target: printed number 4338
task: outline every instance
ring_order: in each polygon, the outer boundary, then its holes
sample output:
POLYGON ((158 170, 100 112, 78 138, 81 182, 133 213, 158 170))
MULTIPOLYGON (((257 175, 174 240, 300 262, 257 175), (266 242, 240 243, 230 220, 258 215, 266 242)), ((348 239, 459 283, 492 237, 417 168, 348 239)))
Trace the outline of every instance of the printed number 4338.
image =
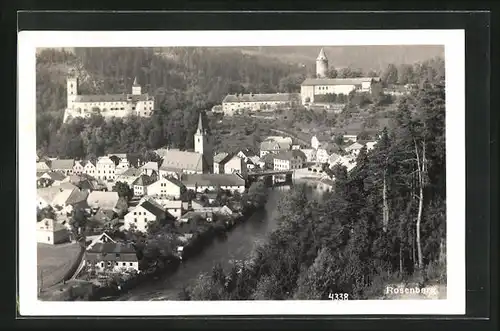
POLYGON ((328 297, 332 300, 348 300, 348 293, 330 293, 328 297))

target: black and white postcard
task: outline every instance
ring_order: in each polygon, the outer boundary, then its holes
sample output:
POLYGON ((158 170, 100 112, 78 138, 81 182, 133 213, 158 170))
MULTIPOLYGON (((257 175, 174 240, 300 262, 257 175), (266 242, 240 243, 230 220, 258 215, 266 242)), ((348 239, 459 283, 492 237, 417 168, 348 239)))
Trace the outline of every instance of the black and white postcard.
POLYGON ((295 31, 29 31, 19 33, 19 156, 19 187, 24 205, 19 210, 19 310, 21 315, 112 315, 117 316, 174 315, 288 315, 465 314, 465 43, 463 30, 299 30, 295 31))

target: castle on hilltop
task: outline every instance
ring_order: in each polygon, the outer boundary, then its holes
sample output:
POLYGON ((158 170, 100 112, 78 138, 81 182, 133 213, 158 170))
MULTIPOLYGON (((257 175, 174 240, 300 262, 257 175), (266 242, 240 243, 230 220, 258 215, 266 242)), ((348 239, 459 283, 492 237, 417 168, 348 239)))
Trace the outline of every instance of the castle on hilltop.
POLYGON ((138 84, 137 77, 134 79, 131 94, 113 94, 91 95, 85 95, 79 94, 78 77, 74 75, 70 75, 67 79, 67 107, 64 116, 64 122, 75 117, 89 117, 93 114, 100 114, 104 117, 124 117, 129 115, 133 115, 147 117, 151 116, 154 108, 154 97, 142 92, 141 85, 138 84))

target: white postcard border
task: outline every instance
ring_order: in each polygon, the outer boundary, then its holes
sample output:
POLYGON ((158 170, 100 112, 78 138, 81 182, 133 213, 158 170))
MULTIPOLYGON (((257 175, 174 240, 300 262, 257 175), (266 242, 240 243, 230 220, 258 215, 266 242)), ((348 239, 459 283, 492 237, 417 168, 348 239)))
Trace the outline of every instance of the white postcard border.
POLYGON ((57 315, 66 316, 78 315, 89 316, 137 316, 216 315, 372 315, 385 314, 394 315, 405 314, 418 315, 465 314, 465 70, 465 30, 346 30, 284 31, 74 31, 23 31, 18 34, 18 125, 19 232, 18 236, 19 268, 19 307, 21 315, 53 316, 57 315), (339 301, 224 301, 199 302, 195 301, 133 302, 44 302, 37 300, 36 241, 36 229, 34 225, 36 193, 35 177, 36 127, 35 50, 40 47, 156 47, 179 46, 300 46, 402 45, 445 45, 446 85, 447 233, 447 300, 393 300, 339 301))

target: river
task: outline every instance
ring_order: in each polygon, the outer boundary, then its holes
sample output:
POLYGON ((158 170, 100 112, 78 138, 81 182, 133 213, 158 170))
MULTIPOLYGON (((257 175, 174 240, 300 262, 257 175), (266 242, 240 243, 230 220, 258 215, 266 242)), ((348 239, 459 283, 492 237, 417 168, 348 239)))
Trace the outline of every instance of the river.
MULTIPOLYGON (((256 212, 249 219, 233 228, 224 239, 215 239, 213 243, 204 248, 202 252, 182 264, 174 274, 164 276, 159 279, 140 284, 121 296, 116 300, 123 301, 166 300, 177 300, 177 294, 181 291, 183 287, 190 284, 197 279, 200 273, 211 271, 215 263, 219 262, 224 268, 228 266, 231 260, 242 260, 247 258, 258 242, 264 241, 267 235, 277 227, 276 217, 277 211, 277 203, 280 198, 291 187, 287 186, 282 186, 269 189, 268 200, 264 210, 256 212)), ((319 196, 313 192, 313 196, 319 196)))

